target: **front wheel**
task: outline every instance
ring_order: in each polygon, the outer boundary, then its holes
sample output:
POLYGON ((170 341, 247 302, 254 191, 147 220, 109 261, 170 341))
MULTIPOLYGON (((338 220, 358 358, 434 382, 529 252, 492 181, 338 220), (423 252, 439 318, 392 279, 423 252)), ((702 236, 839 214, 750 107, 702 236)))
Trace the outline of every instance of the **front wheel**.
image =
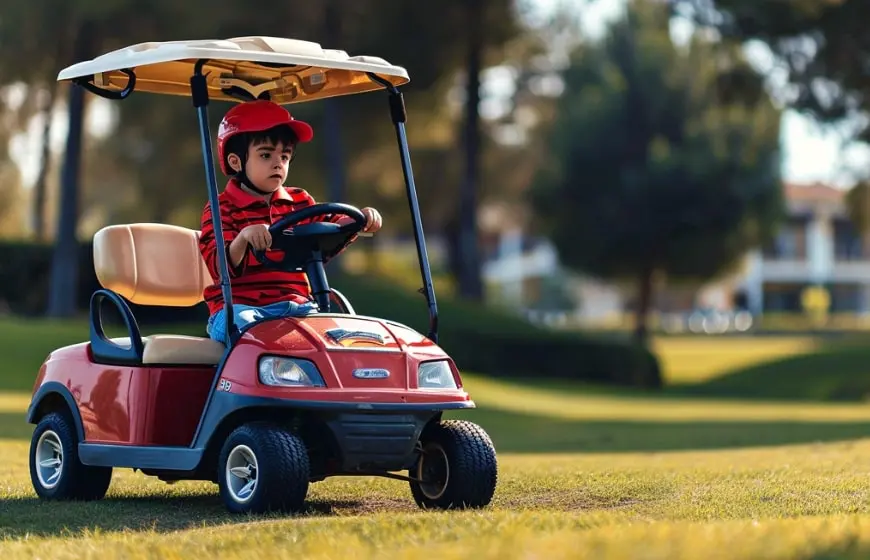
POLYGON ((309 484, 310 468, 307 449, 300 439, 277 426, 261 423, 254 423, 241 426, 231 433, 225 442, 220 454, 218 472, 220 493, 228 510, 233 513, 261 513, 269 511, 294 512, 302 511, 309 484))
POLYGON ((103 499, 110 485, 113 468, 88 466, 80 462, 78 455, 78 438, 74 426, 67 416, 55 411, 42 418, 37 425, 32 436, 29 457, 31 481, 36 492, 40 498, 52 500, 76 500, 87 501, 103 499))
POLYGON ((415 467, 410 470, 409 475, 418 481, 410 482, 412 495, 420 508, 456 509, 487 507, 493 497, 497 483, 497 461, 494 446, 488 434, 479 426, 471 422, 458 420, 446 420, 428 427, 420 437, 421 452, 415 467))

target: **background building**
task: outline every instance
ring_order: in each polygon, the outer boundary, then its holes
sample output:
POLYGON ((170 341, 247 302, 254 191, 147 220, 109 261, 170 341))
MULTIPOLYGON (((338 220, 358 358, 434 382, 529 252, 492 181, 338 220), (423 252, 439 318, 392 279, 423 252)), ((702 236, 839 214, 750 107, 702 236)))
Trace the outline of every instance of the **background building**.
MULTIPOLYGON (((803 310, 801 299, 804 289, 810 286, 823 286, 829 291, 831 312, 870 313, 870 254, 868 240, 857 234, 848 217, 844 190, 821 184, 786 184, 784 188, 788 214, 774 243, 769 247, 756 249, 747 254, 746 264, 736 275, 699 288, 667 288, 657 295, 656 310, 668 313, 690 312, 695 309, 749 310, 754 316, 765 312, 799 312, 803 310)), ((567 306, 560 309, 582 320, 596 320, 630 311, 632 295, 628 290, 563 270, 560 265, 557 253, 547 240, 525 237, 520 230, 503 231, 496 242, 492 243, 483 270, 485 279, 503 304, 522 310, 554 310, 561 302, 567 306), (547 297, 547 291, 560 290, 560 295, 547 297)))

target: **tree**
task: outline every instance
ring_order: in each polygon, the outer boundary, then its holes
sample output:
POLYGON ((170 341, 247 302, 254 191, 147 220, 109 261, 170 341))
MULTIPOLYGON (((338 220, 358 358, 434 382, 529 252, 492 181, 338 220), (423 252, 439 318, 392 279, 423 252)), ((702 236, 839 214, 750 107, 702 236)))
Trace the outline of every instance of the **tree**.
POLYGON ((634 282, 637 292, 635 338, 644 343, 647 337, 646 318, 653 301, 654 281, 658 277, 687 282, 710 280, 733 269, 748 249, 769 240, 775 229, 783 207, 779 168, 779 114, 761 87, 732 89, 733 81, 761 80, 747 67, 738 50, 712 45, 694 37, 687 48, 676 48, 669 39, 667 10, 657 3, 632 1, 624 18, 613 25, 601 43, 580 47, 573 52, 570 66, 563 74, 565 89, 550 139, 551 158, 538 175, 531 194, 541 229, 552 238, 565 265, 607 279, 634 282))
POLYGON ((36 238, 40 243, 48 240, 48 230, 46 222, 47 197, 49 174, 51 167, 52 157, 50 145, 53 115, 60 83, 54 80, 42 93, 43 99, 41 111, 44 120, 41 143, 41 158, 38 175, 34 185, 33 206, 34 230, 36 238))
POLYGON ((465 165, 460 193, 458 214, 459 218, 458 236, 459 260, 458 280, 459 296, 479 302, 483 297, 483 290, 479 258, 477 219, 479 182, 480 115, 479 111, 483 44, 485 35, 484 18, 486 7, 486 0, 468 0, 467 5, 467 24, 465 36, 467 46, 466 73, 466 94, 463 133, 463 140, 465 165))
MULTIPOLYGON (((0 21, 0 46, 13 47, 0 50, 5 54, 0 57, 0 69, 4 70, 3 83, 19 81, 40 85, 47 83, 61 66, 93 57, 102 50, 115 44, 109 37, 132 37, 149 32, 154 25, 167 21, 180 25, 196 19, 190 3, 172 3, 165 0, 141 1, 135 11, 130 10, 127 0, 78 0, 74 2, 58 0, 36 0, 35 4, 8 11, 0 21), (33 10, 45 13, 45 18, 32 18, 33 10)), ((75 297, 78 273, 76 255, 80 194, 78 185, 85 100, 81 88, 69 88, 68 112, 69 116, 69 133, 62 171, 57 233, 52 267, 47 314, 52 317, 69 316, 75 312, 75 297)))
MULTIPOLYGON (((75 315, 78 272, 78 245, 76 237, 79 211, 79 191, 78 186, 85 105, 83 89, 76 87, 70 87, 68 99, 68 137, 61 174, 60 201, 58 216, 57 239, 55 243, 50 279, 47 315, 51 317, 67 317, 75 315)), ((85 60, 93 55, 95 40, 95 28, 89 20, 77 27, 77 35, 73 52, 77 59, 85 60)))
MULTIPOLYGON (((441 101, 455 74, 465 63, 464 47, 452 37, 465 21, 465 0, 447 0, 437 3, 409 3, 402 0, 335 1, 332 11, 315 4, 284 3, 267 12, 239 9, 227 0, 176 2, 165 0, 144 0, 134 3, 129 0, 36 0, 3 13, 0 28, 0 55, 0 85, 19 80, 42 88, 53 81, 59 68, 76 61, 132 43, 187 38, 224 37, 257 34, 288 36, 322 42, 325 48, 341 48, 352 54, 374 54, 406 67, 413 78, 406 104, 415 134, 427 134, 426 124, 440 111, 441 101), (76 49, 74 43, 84 25, 90 26, 86 48, 76 49), (45 14, 46 18, 32 18, 33 9, 45 14), (330 35, 340 36, 340 45, 328 40, 330 35), (414 34, 394 32, 413 27, 414 34)), ((126 208, 104 208, 111 215, 142 219, 194 220, 206 196, 187 179, 196 178, 201 185, 202 171, 193 112, 187 102, 172 104, 148 96, 137 102, 135 94, 117 105, 120 114, 117 134, 100 149, 107 155, 128 149, 120 158, 128 169, 133 197, 114 195, 113 202, 128 200, 126 208), (189 134, 175 127, 190 121, 189 134), (137 130, 147 135, 145 141, 135 136, 137 130)), ((294 108, 294 112, 311 119, 330 145, 307 146, 309 158, 294 163, 294 171, 307 180, 302 183, 324 198, 327 194, 320 184, 332 183, 334 192, 356 193, 361 201, 368 195, 351 183, 356 179, 348 174, 346 190, 341 167, 347 156, 329 147, 339 145, 330 109, 341 106, 341 140, 351 159, 362 160, 389 145, 392 149, 391 167, 398 168, 393 130, 387 123, 386 95, 332 100, 317 107, 294 108)), ((50 315, 63 315, 71 312, 73 290, 68 289, 76 275, 68 255, 73 253, 81 203, 87 195, 78 185, 78 134, 72 134, 62 182, 56 257, 53 273, 50 315)), ((487 34, 480 45, 482 62, 497 58, 502 45, 520 32, 512 0, 488 0, 485 23, 487 34)), ((69 107, 78 107, 78 92, 71 94, 69 107)), ((82 114, 73 114, 71 124, 82 123, 82 114)), ((221 110, 216 104, 211 116, 216 120, 221 110)), ((356 180, 365 190, 373 183, 356 180)), ((426 181, 417 182, 421 191, 426 189, 426 181)))
POLYGON ((846 119, 854 128, 851 132, 852 138, 864 142, 870 141, 870 120, 865 118, 870 105, 870 84, 866 70, 870 54, 870 43, 866 30, 866 23, 870 18, 870 4, 865 0, 779 0, 773 3, 754 0, 670 0, 675 12, 688 17, 697 25, 714 30, 725 39, 742 41, 757 40, 767 44, 775 56, 775 69, 785 71, 787 82, 779 93, 788 105, 823 122, 835 123, 846 119))
POLYGON ((0 238, 20 238, 24 223, 22 204, 25 198, 21 182, 21 173, 11 157, 9 146, 9 141, 14 134, 21 132, 28 117, 33 114, 34 107, 27 103, 10 103, 11 97, 8 92, 0 92, 0 238))
POLYGON ((850 188, 846 195, 845 200, 848 215, 856 230, 861 234, 865 234, 870 233, 870 182, 862 181, 850 188))

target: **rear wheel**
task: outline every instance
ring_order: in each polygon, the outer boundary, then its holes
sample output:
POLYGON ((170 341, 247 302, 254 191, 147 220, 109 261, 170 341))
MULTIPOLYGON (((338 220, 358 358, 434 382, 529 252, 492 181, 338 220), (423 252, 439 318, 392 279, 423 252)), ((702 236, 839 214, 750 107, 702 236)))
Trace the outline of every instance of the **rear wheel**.
POLYGON ((421 452, 417 462, 408 474, 420 482, 410 482, 412 494, 417 504, 423 508, 453 509, 480 508, 490 504, 497 484, 497 461, 494 446, 489 436, 480 426, 468 421, 448 420, 429 426, 420 437, 421 452))
POLYGON ((59 500, 77 500, 86 501, 103 499, 111 483, 112 471, 111 467, 99 467, 87 466, 80 462, 78 455, 78 438, 72 422, 64 415, 58 412, 53 412, 42 418, 35 428, 31 442, 29 457, 32 484, 38 496, 44 499, 59 500))
POLYGON ((224 444, 219 457, 218 473, 220 493, 228 510, 233 513, 261 513, 269 511, 294 512, 302 511, 309 484, 310 467, 308 453, 302 441, 297 437, 274 425, 261 423, 253 423, 241 426, 231 433, 224 444))

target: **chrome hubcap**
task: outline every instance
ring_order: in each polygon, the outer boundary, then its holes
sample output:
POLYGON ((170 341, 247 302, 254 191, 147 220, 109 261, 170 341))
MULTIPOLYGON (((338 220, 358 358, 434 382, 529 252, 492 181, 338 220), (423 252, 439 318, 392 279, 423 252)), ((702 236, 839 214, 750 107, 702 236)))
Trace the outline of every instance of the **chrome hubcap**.
POLYGON ((62 471, 63 463, 63 449, 58 435, 53 430, 46 430, 40 437, 37 442, 35 455, 36 471, 37 477, 40 483, 44 488, 49 489, 54 488, 59 483, 62 471))
POLYGON ((257 460, 255 454, 248 446, 238 445, 231 450, 227 459, 225 476, 229 493, 236 502, 244 503, 250 500, 256 490, 258 477, 257 460))

